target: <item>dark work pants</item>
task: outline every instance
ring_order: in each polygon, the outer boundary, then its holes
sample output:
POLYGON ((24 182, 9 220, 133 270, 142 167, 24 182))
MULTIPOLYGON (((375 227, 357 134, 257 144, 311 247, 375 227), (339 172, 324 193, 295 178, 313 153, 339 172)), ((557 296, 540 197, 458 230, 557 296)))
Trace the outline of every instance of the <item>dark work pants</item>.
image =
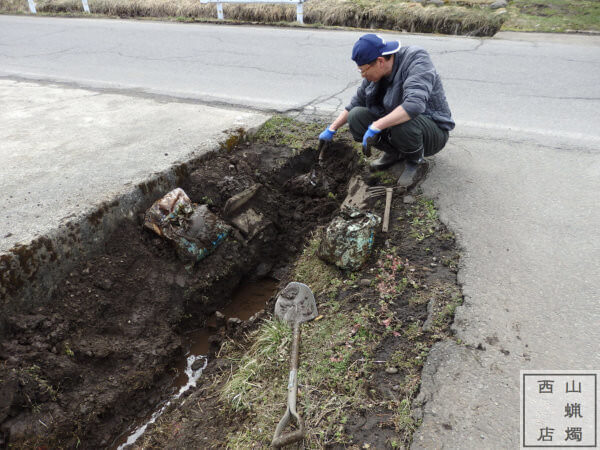
MULTIPOLYGON (((399 153, 401 157, 411 161, 417 161, 424 156, 430 156, 439 152, 446 145, 449 135, 448 131, 440 129, 432 119, 422 114, 404 123, 389 128, 382 131, 379 141, 374 144, 375 147, 388 153, 399 153)), ((349 112, 348 121, 349 127, 355 141, 362 142, 363 136, 370 124, 380 118, 373 114, 365 107, 355 107, 349 112)))

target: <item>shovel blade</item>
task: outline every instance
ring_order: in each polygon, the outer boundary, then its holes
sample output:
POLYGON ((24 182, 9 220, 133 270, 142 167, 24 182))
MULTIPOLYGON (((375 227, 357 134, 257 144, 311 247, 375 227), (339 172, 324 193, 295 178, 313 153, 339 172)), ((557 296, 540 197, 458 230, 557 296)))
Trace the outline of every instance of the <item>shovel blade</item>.
POLYGON ((278 295, 275 307, 275 315, 278 319, 283 320, 291 324, 309 321, 317 317, 318 312, 314 295, 308 286, 302 283, 296 282, 290 282, 278 295))

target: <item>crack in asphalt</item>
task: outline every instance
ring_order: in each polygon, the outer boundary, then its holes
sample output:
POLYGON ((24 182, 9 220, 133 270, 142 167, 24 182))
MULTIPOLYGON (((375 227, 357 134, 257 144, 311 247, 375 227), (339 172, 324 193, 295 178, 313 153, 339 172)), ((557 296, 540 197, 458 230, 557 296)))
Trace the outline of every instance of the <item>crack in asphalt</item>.
POLYGON ((478 56, 491 56, 489 57, 505 56, 513 58, 518 58, 530 60, 533 58, 544 59, 550 59, 553 61, 563 63, 572 63, 585 64, 600 65, 600 61, 580 60, 576 59, 564 58, 559 56, 548 54, 534 54, 536 55, 528 54, 500 53, 495 52, 487 52, 483 53, 479 53, 478 56))
MULTIPOLYGON (((476 52, 486 43, 490 41, 488 38, 482 38, 478 44, 472 48, 468 49, 435 51, 431 50, 428 52, 433 55, 441 55, 461 53, 472 53, 476 52)), ((558 57, 553 55, 534 55, 534 57, 539 58, 552 59, 557 61, 579 63, 596 65, 600 65, 600 61, 591 61, 587 59, 584 60, 558 57)), ((487 52, 478 54, 481 56, 507 56, 514 57, 531 59, 533 55, 522 55, 511 53, 500 53, 487 50, 487 52)), ((537 42, 535 46, 539 45, 537 42)))
MULTIPOLYGON (((325 96, 320 96, 298 107, 289 109, 284 111, 284 113, 301 112, 312 106, 329 101, 330 100, 336 98, 341 94, 350 88, 357 85, 357 81, 351 81, 344 87, 338 91, 331 95, 325 96)), ((338 105, 343 103, 343 99, 338 99, 338 105)), ((315 106, 315 110, 317 109, 315 106)))
POLYGON ((468 49, 455 50, 433 51, 429 51, 430 54, 437 55, 443 55, 457 53, 466 53, 475 52, 481 48, 486 42, 486 40, 482 39, 472 48, 468 49))
POLYGON ((464 140, 489 142, 491 141, 503 144, 509 143, 512 144, 534 144, 541 148, 566 152, 571 152, 576 151, 585 154, 595 155, 599 152, 597 150, 593 150, 588 147, 581 147, 577 145, 572 141, 567 148, 563 146, 555 146, 542 143, 535 139, 517 139, 504 136, 505 137, 494 137, 488 136, 484 137, 478 136, 456 136, 450 135, 453 142, 464 140))
POLYGON ((564 96, 566 97, 556 96, 532 95, 519 95, 519 97, 529 97, 546 99, 563 100, 576 100, 595 101, 599 101, 600 97, 572 97, 564 96))
MULTIPOLYGON (((191 62, 203 59, 203 57, 189 56, 153 58, 149 57, 129 55, 122 52, 117 52, 113 53, 112 49, 103 51, 90 52, 73 47, 71 48, 55 52, 50 52, 26 55, 20 55, 16 56, 0 53, 0 57, 4 57, 8 59, 33 58, 44 56, 61 56, 69 53, 73 55, 83 54, 88 55, 111 54, 115 54, 121 57, 141 61, 152 61, 171 62, 176 61, 191 62)), ((251 69, 263 73, 288 76, 291 75, 300 75, 311 78, 317 78, 323 75, 319 73, 309 72, 300 73, 297 71, 281 71, 269 69, 265 67, 253 66, 242 64, 213 63, 212 66, 224 68, 251 69)), ((247 53, 230 53, 229 54, 240 56, 247 56, 247 53)), ((221 56, 223 52, 215 52, 221 56)))
POLYGON ((35 36, 30 36, 30 35, 10 41, 5 41, 1 43, 0 42, 0 46, 9 46, 6 44, 12 44, 25 41, 30 42, 34 40, 42 39, 53 35, 64 33, 67 29, 59 29, 61 30, 46 33, 35 36))
MULTIPOLYGON (((1 58, 2 57, 14 59, 23 58, 33 58, 43 56, 52 56, 61 55, 70 52, 77 47, 72 47, 70 48, 53 52, 46 52, 34 54, 30 54, 26 55, 20 54, 16 56, 0 53, 1 58)), ((82 54, 85 52, 81 51, 80 54, 82 54)), ((75 54, 77 53, 72 53, 75 54)))
POLYGON ((528 85, 525 83, 516 83, 512 82, 508 83, 503 81, 490 80, 472 79, 463 78, 447 77, 441 77, 444 82, 448 80, 453 81, 462 81, 480 83, 488 84, 492 84, 506 86, 510 85, 519 86, 528 85))

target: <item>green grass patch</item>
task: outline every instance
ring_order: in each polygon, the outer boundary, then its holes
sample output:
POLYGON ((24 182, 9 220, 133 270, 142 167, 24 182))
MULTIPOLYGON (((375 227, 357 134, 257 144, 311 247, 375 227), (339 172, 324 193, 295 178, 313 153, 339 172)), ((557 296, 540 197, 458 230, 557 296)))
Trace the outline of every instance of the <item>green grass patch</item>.
MULTIPOLYGON (((305 421, 308 432, 305 444, 310 448, 320 448, 334 443, 343 444, 349 440, 343 431, 349 408, 368 401, 367 383, 373 364, 373 352, 383 337, 372 332, 376 317, 374 310, 365 306, 358 306, 350 311, 340 312, 341 303, 335 299, 343 284, 341 271, 322 262, 316 255, 319 239, 314 235, 295 265, 293 278, 311 286, 316 297, 320 315, 317 319, 302 325, 301 349, 299 361, 299 381, 298 410, 305 421)), ((287 324, 274 320, 267 320, 256 333, 256 339, 250 350, 241 355, 237 369, 225 387, 222 396, 234 409, 246 409, 253 418, 252 425, 228 437, 229 448, 247 448, 259 443, 268 444, 277 423, 285 411, 287 400, 287 385, 289 366, 291 329, 287 324)))
POLYGON ((316 297, 326 297, 333 300, 337 295, 342 282, 345 277, 342 271, 335 266, 323 262, 317 255, 317 251, 321 240, 319 236, 320 232, 315 232, 296 263, 294 273, 294 280, 311 286, 311 289, 316 297))
POLYGON ((418 197, 416 202, 413 207, 406 211, 405 217, 410 223, 410 235, 419 242, 423 241, 427 238, 433 236, 439 223, 437 211, 432 200, 427 199, 423 197, 418 197))
MULTIPOLYGON (((341 425, 347 420, 347 408, 368 401, 366 374, 371 370, 373 350, 382 338, 371 333, 369 323, 374 314, 366 306, 341 314, 335 314, 333 308, 322 307, 322 318, 302 325, 301 350, 299 361, 299 390, 297 407, 306 424, 307 432, 305 443, 310 449, 335 443, 342 444, 348 442, 341 425)), ((289 366, 291 330, 287 324, 274 320, 266 320, 256 334, 256 340, 250 349, 241 356, 238 367, 224 388, 222 398, 236 411, 243 409, 253 417, 252 424, 229 436, 227 444, 229 448, 247 448, 257 445, 269 443, 276 425, 285 411, 287 402, 287 385, 289 366)))
POLYGON ((327 125, 326 123, 306 122, 301 122, 285 116, 273 116, 261 126, 254 137, 254 141, 266 143, 273 145, 287 146, 295 150, 300 150, 309 146, 315 146, 319 135, 327 125))
MULTIPOLYGON (((387 171, 376 171, 371 174, 372 179, 376 185, 391 186, 395 186, 397 181, 397 177, 392 174, 391 172, 386 170, 387 171)), ((361 148, 362 150, 362 145, 361 148)))
POLYGON ((520 31, 558 32, 582 30, 600 31, 600 2, 596 0, 547 0, 543 1, 535 0, 511 0, 507 8, 508 17, 501 30, 520 31))

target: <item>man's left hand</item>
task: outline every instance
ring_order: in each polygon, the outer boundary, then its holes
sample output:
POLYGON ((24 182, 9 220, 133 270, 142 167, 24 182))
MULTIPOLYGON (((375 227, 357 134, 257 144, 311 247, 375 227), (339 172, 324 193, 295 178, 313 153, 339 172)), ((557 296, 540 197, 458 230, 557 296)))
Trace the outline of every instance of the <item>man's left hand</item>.
POLYGON ((368 128, 363 137, 362 145, 363 149, 363 152, 367 157, 371 156, 371 147, 376 140, 377 136, 382 131, 376 128, 371 124, 368 128))

